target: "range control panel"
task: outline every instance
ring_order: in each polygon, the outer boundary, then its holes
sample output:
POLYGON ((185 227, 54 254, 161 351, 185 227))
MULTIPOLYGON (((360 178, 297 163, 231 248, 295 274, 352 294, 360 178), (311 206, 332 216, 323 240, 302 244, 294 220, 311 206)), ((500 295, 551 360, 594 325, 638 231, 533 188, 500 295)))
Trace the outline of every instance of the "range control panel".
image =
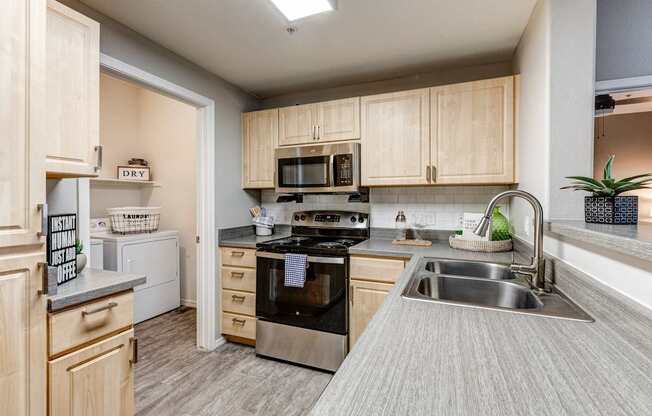
POLYGON ((369 228, 369 215, 366 213, 342 211, 303 211, 294 213, 292 218, 291 225, 295 226, 329 228, 353 228, 360 229, 369 228))

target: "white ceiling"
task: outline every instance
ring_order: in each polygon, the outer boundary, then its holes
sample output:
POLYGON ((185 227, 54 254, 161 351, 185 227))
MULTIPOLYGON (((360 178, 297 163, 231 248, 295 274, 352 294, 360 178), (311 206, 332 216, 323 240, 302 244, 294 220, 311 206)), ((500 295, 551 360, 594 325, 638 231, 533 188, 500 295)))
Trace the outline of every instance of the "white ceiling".
POLYGON ((337 10, 294 22, 297 32, 291 35, 286 32, 287 22, 269 0, 81 0, 86 4, 251 93, 265 97, 291 92, 408 75, 437 68, 498 62, 510 59, 537 0, 338 0, 337 10))

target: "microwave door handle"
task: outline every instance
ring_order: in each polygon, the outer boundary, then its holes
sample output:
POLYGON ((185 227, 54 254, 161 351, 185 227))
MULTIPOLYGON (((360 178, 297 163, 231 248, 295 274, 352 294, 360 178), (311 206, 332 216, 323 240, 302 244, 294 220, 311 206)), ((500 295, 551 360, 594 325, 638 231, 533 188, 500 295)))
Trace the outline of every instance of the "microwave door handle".
POLYGON ((336 155, 333 154, 329 155, 329 167, 330 169, 329 186, 333 188, 336 186, 336 171, 335 160, 335 156, 336 155))

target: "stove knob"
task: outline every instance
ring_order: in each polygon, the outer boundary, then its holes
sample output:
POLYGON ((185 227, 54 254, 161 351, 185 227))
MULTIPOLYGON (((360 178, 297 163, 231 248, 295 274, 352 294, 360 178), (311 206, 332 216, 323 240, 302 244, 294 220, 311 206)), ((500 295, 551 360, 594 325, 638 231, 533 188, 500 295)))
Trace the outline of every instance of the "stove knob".
POLYGON ((295 221, 299 221, 299 215, 294 215, 294 219, 295 221))
POLYGON ((350 219, 351 223, 355 223, 356 221, 356 217, 354 216, 353 215, 350 219))
POLYGON ((306 217, 305 215, 301 215, 300 217, 301 221, 305 221, 306 217))
POLYGON ((364 217, 360 216, 358 219, 359 222, 362 223, 364 222, 364 217))

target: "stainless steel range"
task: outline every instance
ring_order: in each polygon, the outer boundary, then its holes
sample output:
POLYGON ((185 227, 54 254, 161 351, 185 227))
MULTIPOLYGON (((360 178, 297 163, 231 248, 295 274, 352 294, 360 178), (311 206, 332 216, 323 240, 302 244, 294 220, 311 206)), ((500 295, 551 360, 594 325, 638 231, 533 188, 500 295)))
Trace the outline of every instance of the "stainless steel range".
POLYGON ((336 371, 347 354, 348 314, 349 247, 369 238, 369 219, 367 214, 347 211, 307 211, 294 213, 292 224, 292 237, 257 244, 256 333, 256 354, 332 371, 336 371), (285 286, 286 253, 304 254, 308 256, 304 287, 285 286))

